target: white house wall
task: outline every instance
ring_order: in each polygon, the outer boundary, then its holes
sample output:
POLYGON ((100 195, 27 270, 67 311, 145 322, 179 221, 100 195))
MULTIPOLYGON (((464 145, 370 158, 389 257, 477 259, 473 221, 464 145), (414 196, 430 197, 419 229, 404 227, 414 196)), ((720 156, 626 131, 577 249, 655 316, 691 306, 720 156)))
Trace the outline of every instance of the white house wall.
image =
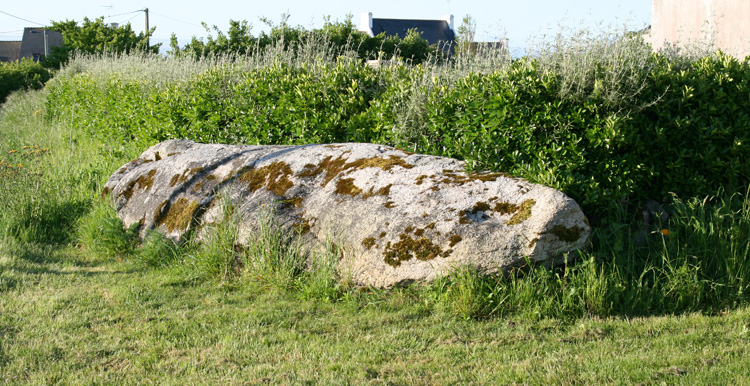
POLYGON ((686 45, 697 45, 703 47, 713 44, 713 48, 718 49, 740 58, 750 54, 750 0, 652 0, 652 18, 651 41, 656 51, 664 48, 667 44, 686 45))

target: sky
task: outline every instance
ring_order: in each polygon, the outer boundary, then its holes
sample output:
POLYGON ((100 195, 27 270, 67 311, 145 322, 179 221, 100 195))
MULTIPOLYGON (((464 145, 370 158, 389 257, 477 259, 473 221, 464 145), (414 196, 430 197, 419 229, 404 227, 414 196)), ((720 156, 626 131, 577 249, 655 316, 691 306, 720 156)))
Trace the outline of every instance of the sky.
POLYGON ((199 38, 207 36, 206 30, 201 26, 202 22, 226 32, 230 20, 247 20, 253 27, 253 35, 269 29, 259 18, 264 17, 278 23, 283 14, 289 14, 289 25, 309 28, 321 28, 327 16, 333 21, 344 21, 350 14, 354 23, 358 26, 361 12, 372 12, 374 18, 419 19, 440 19, 447 14, 453 14, 457 29, 465 15, 470 15, 477 24, 476 41, 496 41, 502 38, 509 39, 511 51, 522 51, 543 36, 557 33, 562 29, 578 29, 582 28, 611 30, 639 30, 651 24, 651 0, 527 0, 523 1, 473 0, 419 0, 411 1, 381 0, 377 1, 327 0, 312 0, 239 2, 235 0, 214 0, 210 1, 178 0, 147 1, 139 0, 114 0, 82 1, 37 0, 32 2, 6 0, 0 7, 0 40, 21 40, 23 28, 49 25, 51 21, 94 19, 104 16, 106 21, 123 24, 129 23, 137 33, 145 29, 145 8, 149 8, 149 25, 156 28, 151 44, 161 42, 166 47, 172 34, 176 34, 180 45, 186 44, 194 36, 199 38))

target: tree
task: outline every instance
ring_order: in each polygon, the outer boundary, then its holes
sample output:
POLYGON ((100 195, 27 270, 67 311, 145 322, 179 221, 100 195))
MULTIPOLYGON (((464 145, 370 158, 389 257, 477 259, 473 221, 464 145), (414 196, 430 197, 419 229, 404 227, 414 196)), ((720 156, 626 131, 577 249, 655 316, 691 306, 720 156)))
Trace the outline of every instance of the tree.
POLYGON ((52 48, 51 54, 46 58, 44 64, 49 67, 58 68, 69 60, 72 53, 77 52, 99 54, 107 52, 116 53, 127 53, 137 50, 158 53, 161 43, 153 46, 148 45, 149 38, 155 30, 155 26, 146 33, 142 32, 136 35, 129 24, 114 28, 104 23, 104 17, 93 20, 84 17, 83 23, 79 26, 77 21, 67 20, 63 22, 53 22, 49 29, 63 33, 63 42, 62 46, 52 48))
POLYGON ((188 54, 198 58, 209 56, 215 56, 225 54, 239 54, 243 55, 251 51, 257 45, 257 40, 251 33, 252 26, 246 20, 240 21, 230 20, 230 28, 226 34, 216 26, 210 29, 206 23, 201 23, 208 34, 206 42, 193 36, 190 42, 182 48, 179 48, 175 34, 172 35, 170 46, 172 55, 183 55, 188 54), (212 36, 212 31, 216 33, 216 37, 212 36))
POLYGON ((476 30, 477 26, 475 20, 469 15, 465 15, 463 19, 461 24, 456 31, 456 43, 457 41, 456 53, 460 55, 460 54, 469 53, 472 51, 471 47, 474 42, 476 30))
POLYGON ((210 28, 204 23, 208 36, 205 40, 194 37, 181 49, 174 34, 170 44, 172 55, 191 55, 197 58, 215 56, 225 54, 238 54, 243 55, 261 52, 270 46, 275 47, 280 45, 286 50, 297 52, 302 45, 309 44, 322 48, 331 49, 336 53, 347 51, 355 51, 362 60, 382 58, 390 59, 397 55, 415 64, 421 63, 435 51, 417 30, 409 30, 403 40, 396 36, 387 36, 383 33, 372 38, 365 33, 357 30, 349 14, 344 22, 331 22, 330 17, 326 19, 323 28, 308 30, 301 26, 293 27, 287 23, 289 15, 282 15, 282 21, 277 24, 266 18, 261 18, 262 22, 270 27, 269 33, 262 32, 255 38, 251 33, 251 26, 245 21, 230 20, 229 30, 225 33, 216 26, 210 28), (212 32, 217 35, 212 37, 212 32))

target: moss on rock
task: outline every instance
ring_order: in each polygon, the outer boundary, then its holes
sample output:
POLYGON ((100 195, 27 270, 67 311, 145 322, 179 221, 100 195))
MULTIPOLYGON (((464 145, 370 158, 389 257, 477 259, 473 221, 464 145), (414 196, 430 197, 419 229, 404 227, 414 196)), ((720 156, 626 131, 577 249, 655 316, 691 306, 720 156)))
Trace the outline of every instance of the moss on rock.
POLYGON ((181 197, 172 204, 170 205, 168 201, 164 202, 156 209, 156 222, 157 226, 163 225, 170 233, 176 230, 183 231, 189 227, 197 210, 199 209, 200 205, 197 201, 189 200, 187 198, 181 197), (168 208, 167 213, 163 213, 166 207, 168 208))
POLYGON ((536 203, 535 199, 529 199, 522 202, 518 210, 506 223, 506 225, 516 225, 521 223, 527 219, 531 216, 531 210, 536 203))
POLYGON ((585 230, 580 227, 574 226, 569 228, 562 225, 556 225, 548 232, 555 236, 562 241, 570 243, 577 241, 581 236, 582 232, 585 230))
POLYGON ((242 171, 237 175, 239 180, 248 184, 248 190, 253 193, 259 189, 263 188, 279 196, 284 196, 289 189, 294 185, 289 177, 294 174, 290 166, 284 162, 276 161, 271 164, 260 168, 253 168, 242 171))
POLYGON ((438 257, 448 257, 453 250, 444 251, 437 245, 433 244, 428 238, 423 237, 416 240, 405 233, 400 235, 400 241, 394 244, 388 243, 383 254, 386 263, 395 268, 401 265, 405 261, 415 258, 424 261, 428 261, 438 257))
POLYGON ((354 178, 342 178, 337 181, 336 186, 335 193, 340 195, 344 195, 355 196, 362 193, 362 190, 354 184, 354 178))
POLYGON ((375 238, 373 237, 367 237, 369 238, 365 238, 362 242, 362 245, 367 249, 369 250, 370 249, 375 245, 375 238))

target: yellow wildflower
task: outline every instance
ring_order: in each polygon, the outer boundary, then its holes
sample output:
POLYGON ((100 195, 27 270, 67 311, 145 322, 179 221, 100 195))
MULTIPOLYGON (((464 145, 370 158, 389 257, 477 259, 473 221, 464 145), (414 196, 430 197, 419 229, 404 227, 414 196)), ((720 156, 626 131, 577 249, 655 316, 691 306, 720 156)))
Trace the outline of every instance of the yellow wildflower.
POLYGON ((671 233, 668 228, 667 230, 666 228, 661 230, 661 234, 664 236, 669 236, 671 233))

